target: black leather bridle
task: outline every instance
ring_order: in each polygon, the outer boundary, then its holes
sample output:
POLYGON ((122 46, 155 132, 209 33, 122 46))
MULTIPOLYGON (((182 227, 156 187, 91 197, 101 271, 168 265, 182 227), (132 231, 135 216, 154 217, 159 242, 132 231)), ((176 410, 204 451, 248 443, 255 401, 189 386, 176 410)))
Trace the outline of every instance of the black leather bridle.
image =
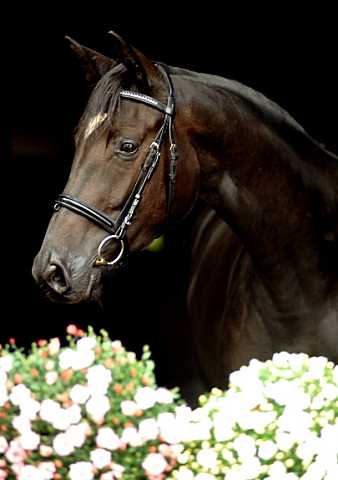
POLYGON ((175 114, 175 100, 172 82, 169 75, 162 66, 156 65, 163 75, 165 79, 167 92, 167 106, 152 97, 137 92, 125 90, 120 91, 120 96, 123 98, 143 103, 162 112, 165 115, 163 123, 153 142, 151 144, 147 155, 137 179, 131 192, 126 202, 122 208, 117 218, 114 220, 100 210, 68 194, 62 194, 57 197, 55 201, 54 210, 56 211, 63 207, 83 216, 100 227, 106 230, 110 235, 104 238, 100 244, 98 250, 98 257, 95 263, 96 266, 117 264, 123 256, 123 263, 125 263, 129 255, 129 248, 126 233, 127 228, 131 223, 142 198, 142 194, 145 187, 151 178, 158 164, 164 139, 167 132, 169 137, 170 145, 170 164, 169 183, 167 196, 166 223, 169 219, 172 208, 174 193, 174 185, 177 174, 177 163, 178 159, 177 146, 173 141, 172 132, 172 120, 175 114), (121 249, 117 257, 113 260, 108 262, 101 255, 101 249, 105 243, 110 240, 120 241, 121 245, 121 249))

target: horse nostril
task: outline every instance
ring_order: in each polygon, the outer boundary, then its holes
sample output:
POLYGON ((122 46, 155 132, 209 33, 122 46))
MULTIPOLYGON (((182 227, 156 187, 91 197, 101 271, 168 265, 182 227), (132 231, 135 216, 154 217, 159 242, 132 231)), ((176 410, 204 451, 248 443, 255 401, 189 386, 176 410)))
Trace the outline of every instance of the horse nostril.
POLYGON ((67 280, 67 276, 65 271, 61 266, 54 264, 50 264, 47 269, 45 273, 44 277, 47 283, 56 293, 60 294, 64 294, 69 288, 69 284, 67 280))

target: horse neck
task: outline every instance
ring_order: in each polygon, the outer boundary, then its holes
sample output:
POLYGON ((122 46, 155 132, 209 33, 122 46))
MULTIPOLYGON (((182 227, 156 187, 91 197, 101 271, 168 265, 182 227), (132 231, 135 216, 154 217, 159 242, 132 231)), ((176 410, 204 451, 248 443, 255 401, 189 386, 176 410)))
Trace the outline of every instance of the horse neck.
POLYGON ((322 149, 286 112, 262 95, 235 82, 207 76, 184 75, 182 87, 187 117, 184 124, 193 126, 188 132, 200 162, 201 174, 200 194, 221 216, 238 236, 251 256, 254 264, 274 291, 283 292, 295 282, 311 296, 314 290, 324 295, 336 280, 338 227, 336 222, 338 211, 338 158, 322 149))

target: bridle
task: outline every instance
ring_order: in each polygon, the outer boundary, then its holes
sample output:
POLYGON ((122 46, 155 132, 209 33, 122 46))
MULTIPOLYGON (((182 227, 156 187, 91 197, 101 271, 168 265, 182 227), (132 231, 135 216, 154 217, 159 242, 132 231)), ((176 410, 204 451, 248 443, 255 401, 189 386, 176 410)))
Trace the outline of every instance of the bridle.
POLYGON ((98 254, 94 266, 118 264, 123 256, 124 265, 129 256, 129 248, 126 230, 131 224, 142 198, 142 194, 145 187, 151 178, 158 164, 164 139, 167 132, 169 137, 170 145, 170 167, 166 214, 165 223, 167 223, 171 213, 173 203, 174 191, 174 185, 177 174, 177 163, 178 159, 177 146, 173 141, 172 132, 172 120, 175 114, 175 100, 172 83, 170 77, 163 67, 156 64, 157 68, 161 71, 165 79, 167 92, 167 106, 152 97, 137 92, 125 90, 120 90, 120 97, 142 103, 158 110, 164 114, 164 121, 154 140, 151 144, 147 155, 137 179, 131 192, 126 202, 122 208, 117 218, 114 220, 100 210, 68 194, 62 194, 57 197, 55 201, 54 210, 58 211, 60 207, 64 207, 86 218, 107 231, 110 234, 102 240, 98 248, 98 254), (101 255, 101 250, 105 243, 111 240, 120 241, 121 248, 119 253, 116 258, 108 262, 101 255))

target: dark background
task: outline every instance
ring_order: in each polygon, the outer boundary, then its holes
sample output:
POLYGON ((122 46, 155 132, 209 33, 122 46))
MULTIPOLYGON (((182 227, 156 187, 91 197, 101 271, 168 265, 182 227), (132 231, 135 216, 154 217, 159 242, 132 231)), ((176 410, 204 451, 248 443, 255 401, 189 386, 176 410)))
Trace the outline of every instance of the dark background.
POLYGON ((26 346, 40 338, 64 337, 66 325, 73 322, 84 329, 90 323, 98 332, 101 327, 108 329, 112 338, 120 338, 127 347, 138 352, 143 343, 150 343, 158 368, 159 382, 174 385, 177 379, 170 371, 172 364, 177 364, 181 376, 188 375, 185 367, 185 347, 180 346, 189 335, 185 326, 181 325, 181 303, 183 292, 186 253, 179 234, 169 236, 166 249, 159 254, 145 252, 134 258, 130 265, 114 279, 114 288, 106 297, 103 311, 98 305, 70 306, 52 303, 44 298, 31 277, 31 264, 40 247, 50 217, 55 196, 62 191, 67 179, 74 151, 72 134, 90 93, 85 82, 82 70, 64 38, 66 34, 80 42, 109 56, 111 50, 108 30, 114 30, 152 59, 198 71, 234 78, 260 91, 286 109, 316 139, 338 154, 337 30, 335 5, 329 11, 322 8, 287 10, 280 2, 259 11, 256 7, 249 9, 241 2, 230 10, 226 4, 206 2, 198 11, 197 5, 182 10, 183 3, 135 3, 118 6, 113 2, 94 2, 90 4, 69 2, 67 7, 23 8, 19 5, 8 14, 4 13, 2 21, 7 33, 3 47, 3 87, 2 104, 9 108, 3 121, 5 145, 1 211, 2 233, 2 271, 3 277, 0 343, 5 343, 9 337, 15 337, 19 346, 26 346), (114 292, 115 285, 119 290, 118 296, 114 292))

